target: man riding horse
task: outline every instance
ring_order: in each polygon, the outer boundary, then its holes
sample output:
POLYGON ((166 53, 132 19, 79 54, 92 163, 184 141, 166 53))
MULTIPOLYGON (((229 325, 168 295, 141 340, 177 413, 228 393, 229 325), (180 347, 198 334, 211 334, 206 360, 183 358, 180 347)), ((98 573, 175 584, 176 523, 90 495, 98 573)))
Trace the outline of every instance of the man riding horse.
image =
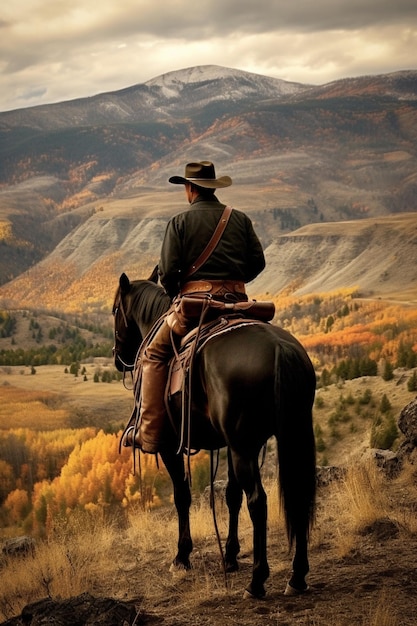
MULTIPOLYGON (((218 200, 215 194, 216 189, 230 186, 233 182, 229 176, 216 177, 214 165, 209 160, 186 164, 184 177, 175 175, 169 179, 170 184, 183 184, 190 208, 171 218, 167 226, 162 246, 158 268, 160 281, 166 292, 173 300, 189 294, 227 302, 248 301, 244 285, 256 277, 265 268, 265 260, 261 244, 247 215, 241 211, 227 207, 218 200)), ((135 443, 143 452, 156 453, 164 446, 164 426, 168 418, 164 398, 164 392, 168 376, 168 362, 173 353, 171 332, 182 335, 191 330, 193 323, 182 324, 172 306, 170 312, 163 320, 142 354, 141 360, 142 372, 140 427, 135 435, 135 443)))

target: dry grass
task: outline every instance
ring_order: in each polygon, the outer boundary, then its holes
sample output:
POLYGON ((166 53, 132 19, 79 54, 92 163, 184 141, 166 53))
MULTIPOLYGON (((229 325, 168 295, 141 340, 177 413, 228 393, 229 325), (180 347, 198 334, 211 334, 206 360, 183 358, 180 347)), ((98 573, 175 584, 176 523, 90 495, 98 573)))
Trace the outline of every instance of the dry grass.
POLYGON ((406 463, 402 471, 393 483, 395 487, 396 495, 396 500, 400 505, 393 508, 391 515, 397 522, 402 527, 411 535, 417 535, 417 468, 410 463, 406 463))
POLYGON ((377 598, 375 605, 372 603, 369 609, 368 614, 363 617, 362 626, 401 626, 401 619, 398 615, 387 590, 383 590, 377 598))
POLYGON ((387 515, 388 507, 384 488, 384 484, 386 480, 385 476, 372 460, 368 459, 359 463, 351 464, 347 469, 346 478, 342 481, 337 494, 340 508, 340 512, 344 511, 343 519, 348 523, 354 532, 359 530, 365 525, 370 524, 376 520, 387 515))
POLYGON ((0 589, 0 614, 4 619, 19 613, 25 605, 44 597, 61 598, 68 598, 87 591, 94 593, 97 579, 104 573, 112 569, 112 548, 116 535, 115 527, 100 520, 94 520, 90 517, 74 515, 59 528, 56 528, 51 540, 39 543, 34 553, 24 557, 4 557, 0 566, 2 581, 0 589))
MULTIPOLYGON (((226 586, 221 570, 221 559, 214 531, 212 513, 207 502, 202 497, 192 505, 191 526, 194 544, 192 571, 174 576, 167 570, 176 551, 177 519, 173 506, 150 511, 135 510, 117 523, 86 514, 74 514, 56 521, 49 540, 38 545, 34 556, 5 559, 1 565, 0 617, 6 618, 19 613, 25 605, 42 597, 67 598, 87 591, 94 595, 106 595, 121 600, 132 599, 141 613, 150 612, 171 624, 206 624, 202 616, 210 613, 217 624, 255 624, 262 614, 274 624, 321 626, 345 626, 354 623, 364 626, 403 626, 414 623, 404 618, 407 599, 389 591, 389 570, 378 579, 378 571, 397 561, 402 565, 398 550, 415 550, 416 537, 415 510, 411 504, 417 502, 414 467, 408 465, 399 477, 388 484, 384 474, 366 460, 349 465, 345 479, 319 491, 319 509, 311 546, 311 580, 313 595, 286 601, 280 592, 288 575, 291 559, 287 551, 282 515, 279 510, 277 485, 274 480, 265 480, 268 496, 269 558, 272 572, 267 599, 262 605, 241 602, 241 593, 250 575, 252 555, 252 528, 246 506, 242 510, 239 533, 241 544, 241 571, 228 577, 226 586), (401 530, 398 542, 388 538, 383 545, 374 544, 371 535, 364 536, 362 530, 381 519, 391 519, 401 530), (173 615, 181 615, 181 622, 171 620, 173 615)), ((227 510, 221 500, 217 500, 216 513, 223 543, 227 532, 227 510)), ((392 570, 393 581, 408 571, 405 562, 403 574, 392 570)))
POLYGON ((22 390, 10 385, 4 385, 0 387, 0 420, 1 428, 5 430, 19 428, 24 428, 31 424, 35 423, 43 429, 48 430, 61 428, 67 426, 69 414, 68 408, 59 406, 61 403, 58 395, 50 392, 35 390, 22 390))
POLYGON ((355 550, 358 542, 357 536, 366 526, 370 526, 377 520, 387 517, 389 507, 383 486, 385 478, 383 474, 370 459, 362 462, 351 463, 348 467, 345 478, 339 483, 335 483, 331 488, 326 510, 327 519, 333 520, 334 536, 334 547, 336 555, 340 558, 344 558, 355 550))
POLYGON ((49 365, 36 367, 36 374, 30 375, 30 369, 16 366, 4 368, 0 368, 0 428, 5 430, 18 427, 40 430, 51 430, 69 426, 78 414, 83 416, 83 424, 104 426, 109 422, 116 420, 121 425, 130 413, 132 402, 132 394, 123 387, 122 381, 107 383, 95 383, 93 379, 97 367, 104 369, 112 367, 111 360, 98 359, 93 363, 86 364, 87 380, 85 381, 82 376, 75 377, 65 371, 65 366, 49 365))

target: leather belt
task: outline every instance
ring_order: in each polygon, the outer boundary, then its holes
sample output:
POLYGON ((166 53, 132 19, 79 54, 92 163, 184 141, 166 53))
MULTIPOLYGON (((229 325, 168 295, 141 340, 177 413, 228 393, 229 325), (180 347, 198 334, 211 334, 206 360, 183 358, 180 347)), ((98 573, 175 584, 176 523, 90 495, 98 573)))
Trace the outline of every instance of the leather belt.
POLYGON ((244 281, 222 280, 197 280, 186 282, 181 288, 180 295, 183 295, 193 293, 210 293, 214 295, 230 293, 246 294, 245 285, 244 281))

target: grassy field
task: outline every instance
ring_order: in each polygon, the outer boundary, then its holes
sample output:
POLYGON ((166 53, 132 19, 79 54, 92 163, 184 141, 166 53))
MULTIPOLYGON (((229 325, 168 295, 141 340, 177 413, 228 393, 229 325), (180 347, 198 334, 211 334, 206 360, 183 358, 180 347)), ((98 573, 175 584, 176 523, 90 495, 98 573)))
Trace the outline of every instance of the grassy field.
POLYGON ((322 429, 326 448, 322 453, 318 452, 318 462, 324 464, 334 464, 338 465, 348 462, 351 456, 356 454, 360 450, 366 450, 370 445, 370 437, 374 419, 381 415, 380 407, 382 398, 385 394, 391 405, 390 412, 396 421, 403 407, 413 400, 416 394, 407 390, 407 382, 413 371, 400 369, 395 371, 393 379, 385 382, 381 376, 370 376, 346 381, 324 387, 317 390, 314 414, 314 423, 322 429), (368 404, 362 404, 365 395, 371 396, 368 404), (337 419, 341 411, 341 405, 347 410, 337 419))
POLYGON ((114 381, 110 383, 94 383, 94 375, 97 370, 113 369, 110 360, 96 359, 94 363, 85 364, 86 374, 76 376, 65 372, 65 366, 37 366, 35 375, 31 373, 31 368, 13 367, 0 367, 0 428, 5 429, 23 427, 44 430, 77 425, 77 419, 85 425, 106 427, 110 424, 123 424, 129 417, 132 404, 132 392, 126 389, 121 381, 114 381))

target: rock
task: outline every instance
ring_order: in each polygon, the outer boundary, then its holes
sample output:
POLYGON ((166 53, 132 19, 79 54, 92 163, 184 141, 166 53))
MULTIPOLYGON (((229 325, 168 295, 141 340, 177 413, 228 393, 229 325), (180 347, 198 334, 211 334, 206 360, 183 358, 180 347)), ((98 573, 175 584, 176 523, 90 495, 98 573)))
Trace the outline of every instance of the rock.
POLYGON ((346 473, 346 468, 335 466, 318 466, 316 469, 317 481, 317 485, 320 487, 327 486, 333 482, 341 480, 345 477, 346 473))
POLYGON ((417 398, 416 398, 403 408, 400 414, 398 422, 398 426, 402 433, 404 434, 406 442, 411 444, 417 447, 417 398))
MULTIPOLYGON (((226 490, 228 482, 227 480, 218 480, 213 482, 213 490, 215 501, 215 503, 219 502, 221 504, 225 504, 226 494, 226 490)), ((204 490, 202 496, 204 500, 208 503, 210 503, 211 497, 211 487, 209 484, 204 490)))
POLYGON ((401 460, 397 454, 390 450, 376 449, 371 449, 370 452, 376 462, 377 466, 384 471, 388 478, 394 478, 400 472, 402 465, 401 460))
POLYGON ((7 540, 4 544, 2 548, 2 553, 7 556, 26 555, 34 552, 36 544, 35 540, 33 538, 26 536, 22 536, 7 540))
POLYGON ((27 605, 23 610, 21 616, 9 620, 0 626, 66 626, 70 625, 77 626, 130 626, 134 624, 140 625, 145 622, 137 618, 138 612, 134 604, 109 598, 95 598, 87 593, 65 600, 55 600, 48 598, 27 605))
POLYGON ((404 434, 404 439, 399 448, 397 454, 401 462, 405 459, 412 464, 417 464, 417 398, 412 401, 402 409, 398 422, 399 429, 404 434))

